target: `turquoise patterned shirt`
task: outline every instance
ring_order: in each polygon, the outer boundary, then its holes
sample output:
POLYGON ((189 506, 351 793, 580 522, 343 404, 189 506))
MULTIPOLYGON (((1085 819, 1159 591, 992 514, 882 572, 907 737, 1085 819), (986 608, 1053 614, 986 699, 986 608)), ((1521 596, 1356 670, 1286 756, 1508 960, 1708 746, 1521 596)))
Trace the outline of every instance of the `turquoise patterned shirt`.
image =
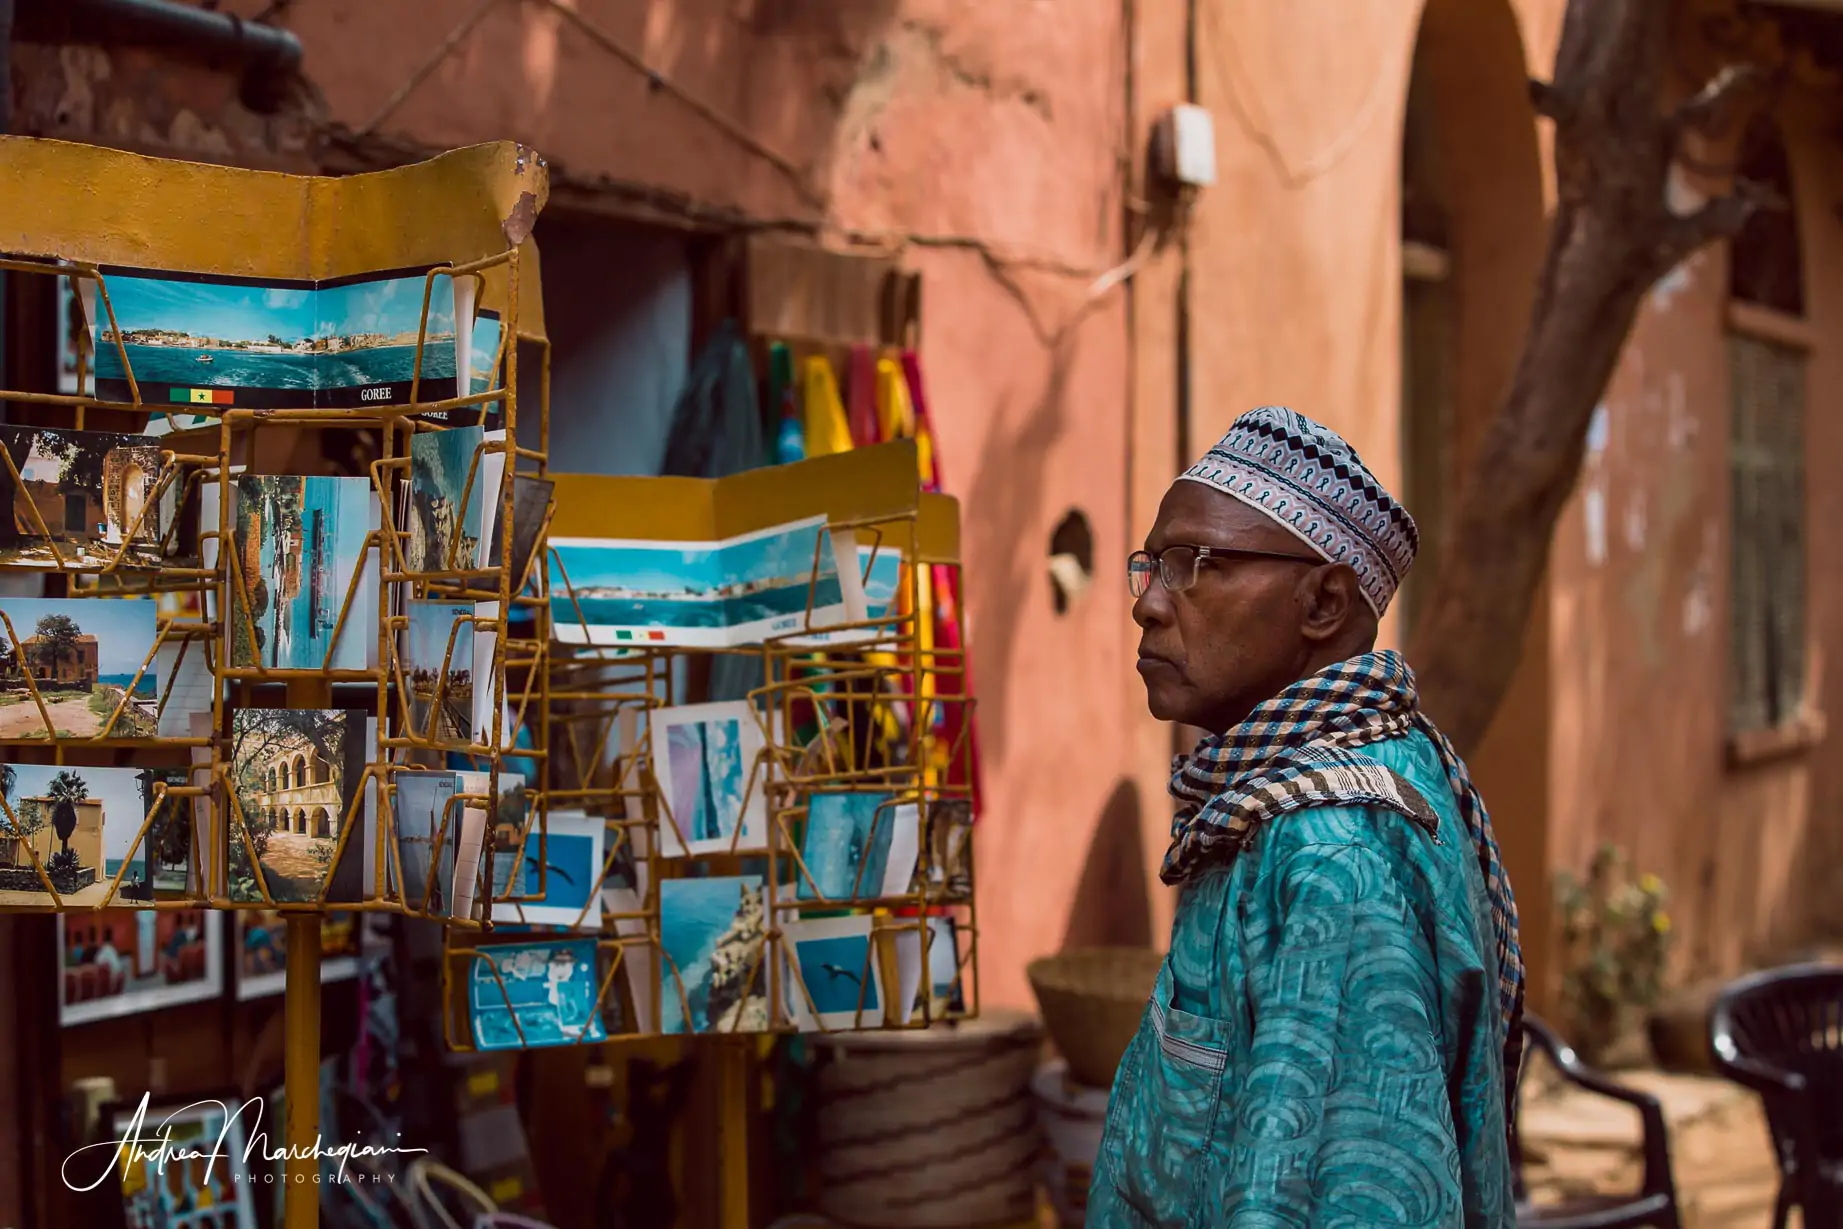
POLYGON ((1400 815, 1366 807, 1320 807, 1281 816, 1262 829, 1238 857, 1193 879, 1181 893, 1170 950, 1140 1027, 1117 1072, 1087 1211, 1089 1229, 1166 1229, 1393 1226, 1514 1227, 1503 1083, 1504 1020, 1499 1006, 1495 938, 1478 859, 1430 741, 1414 733, 1360 749, 1413 784, 1440 815, 1438 837, 1400 815))

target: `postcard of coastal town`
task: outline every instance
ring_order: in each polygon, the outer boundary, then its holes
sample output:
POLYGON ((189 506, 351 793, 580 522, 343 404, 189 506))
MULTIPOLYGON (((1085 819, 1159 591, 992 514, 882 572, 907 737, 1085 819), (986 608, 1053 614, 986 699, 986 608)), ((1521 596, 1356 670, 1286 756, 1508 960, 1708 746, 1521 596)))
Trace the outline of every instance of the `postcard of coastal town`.
POLYGON ((369 806, 353 807, 372 741, 366 713, 355 709, 238 709, 232 716, 231 781, 245 830, 229 827, 229 899, 243 903, 264 900, 243 838, 246 830, 271 898, 278 903, 303 903, 322 899, 350 903, 370 896, 374 881, 366 864, 372 854, 373 817, 369 806), (335 865, 341 830, 350 821, 362 829, 351 834, 335 865))
POLYGON ((555 638, 565 643, 600 645, 649 644, 712 648, 743 645, 798 631, 846 624, 863 619, 863 591, 855 561, 855 544, 840 545, 821 516, 714 542, 551 538, 552 615, 555 638))
POLYGON ((378 526, 378 511, 370 479, 354 477, 251 475, 238 475, 233 489, 232 540, 239 567, 231 586, 230 657, 231 666, 305 670, 373 668, 377 658, 376 611, 379 583, 366 539, 378 526))
POLYGON ((207 405, 252 408, 344 408, 405 403, 420 366, 419 401, 445 400, 457 395, 458 352, 453 279, 437 276, 430 287, 425 315, 426 269, 395 270, 319 282, 214 277, 175 271, 103 268, 114 324, 105 316, 93 321, 97 396, 116 402, 130 399, 129 371, 149 407, 207 405))
MULTIPOLYGON (((263 909, 232 912, 233 958, 236 974, 235 999, 245 1001, 282 993, 285 988, 287 956, 285 915, 279 911, 263 909)), ((352 978, 358 974, 363 934, 360 914, 347 911, 332 911, 321 916, 321 984, 352 978)))
POLYGON ((120 707, 110 737, 131 738, 154 736, 160 693, 153 653, 157 630, 156 602, 149 598, 86 598, 68 599, 0 597, 0 613, 11 626, 13 638, 0 629, 0 739, 44 739, 51 736, 88 738, 100 735, 120 707), (44 710, 32 697, 35 686, 44 710))
POLYGON ((220 997, 224 986, 218 914, 204 908, 162 911, 107 909, 59 914, 60 1024, 73 1025, 220 997))
POLYGON ((765 1031, 772 1026, 768 1004, 767 930, 765 925, 764 882, 760 876, 669 879, 660 883, 661 994, 659 1031, 667 1034, 765 1031))
POLYGON ((0 443, 13 464, 0 467, 0 508, 10 508, 11 515, 0 515, 0 565, 37 569, 56 567, 60 558, 68 566, 94 569, 116 563, 135 569, 181 561, 178 543, 166 543, 167 529, 176 514, 177 494, 172 483, 163 491, 160 484, 165 468, 159 448, 146 436, 25 426, 0 426, 0 443))
POLYGON ((469 976, 469 1006, 475 1046, 483 1050, 546 1047, 604 1040, 608 1033, 597 1005, 601 983, 596 939, 586 938, 486 946, 473 958, 469 976))

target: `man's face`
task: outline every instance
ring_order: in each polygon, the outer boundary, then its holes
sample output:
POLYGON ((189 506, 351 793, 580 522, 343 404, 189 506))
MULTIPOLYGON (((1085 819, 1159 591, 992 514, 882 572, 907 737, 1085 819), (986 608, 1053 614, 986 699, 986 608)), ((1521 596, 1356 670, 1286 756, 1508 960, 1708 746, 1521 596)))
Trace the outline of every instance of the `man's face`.
POLYGON ((1300 632, 1305 615, 1302 581, 1321 563, 1302 542, 1262 514, 1227 495, 1194 481, 1177 481, 1166 494, 1144 548, 1155 556, 1173 546, 1207 547, 1214 550, 1270 552, 1299 558, 1232 557, 1200 561, 1194 585, 1174 594, 1156 576, 1133 606, 1133 619, 1142 628, 1138 668, 1147 688, 1149 708, 1155 717, 1221 733, 1243 720, 1256 705, 1278 694, 1301 677, 1313 649, 1300 632))

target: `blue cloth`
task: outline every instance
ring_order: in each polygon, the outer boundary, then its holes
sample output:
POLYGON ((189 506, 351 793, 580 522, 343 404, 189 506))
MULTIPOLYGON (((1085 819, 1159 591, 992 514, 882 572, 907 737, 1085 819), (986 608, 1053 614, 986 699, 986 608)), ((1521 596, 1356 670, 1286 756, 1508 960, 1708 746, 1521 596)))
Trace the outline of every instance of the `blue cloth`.
POLYGON ((1506 1021, 1497 992, 1496 942, 1483 875, 1433 744, 1419 730, 1360 749, 1418 790, 1438 816, 1436 833, 1388 810, 1364 806, 1317 806, 1279 817, 1256 831, 1238 857, 1189 879, 1180 899, 1170 949, 1142 1023, 1117 1073, 1086 1215, 1091 1229, 1305 1226, 1427 1226, 1506 1229, 1514 1225, 1503 1074, 1506 1021))

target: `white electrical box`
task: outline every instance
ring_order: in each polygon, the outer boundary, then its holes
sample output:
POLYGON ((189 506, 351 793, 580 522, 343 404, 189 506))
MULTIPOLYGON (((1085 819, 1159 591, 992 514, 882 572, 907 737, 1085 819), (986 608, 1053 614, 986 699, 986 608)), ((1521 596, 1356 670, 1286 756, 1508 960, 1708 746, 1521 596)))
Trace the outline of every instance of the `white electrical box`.
POLYGON ((1169 181, 1184 187, 1204 187, 1214 183, 1216 172, 1215 143, 1212 116, 1205 108, 1192 104, 1178 104, 1163 115, 1158 122, 1155 145, 1159 156, 1159 172, 1169 181))

